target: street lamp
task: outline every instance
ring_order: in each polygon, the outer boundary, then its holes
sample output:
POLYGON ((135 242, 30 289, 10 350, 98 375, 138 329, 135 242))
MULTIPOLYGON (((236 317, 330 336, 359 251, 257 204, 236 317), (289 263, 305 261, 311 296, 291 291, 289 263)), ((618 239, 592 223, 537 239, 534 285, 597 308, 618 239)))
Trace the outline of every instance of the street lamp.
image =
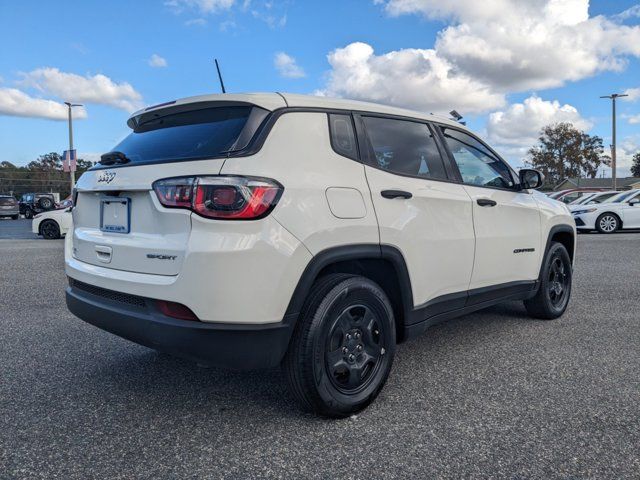
POLYGON ((622 97, 629 96, 626 94, 619 94, 615 93, 610 95, 604 96, 599 97, 602 98, 612 99, 612 140, 611 151, 612 157, 611 162, 612 174, 613 190, 617 190, 616 158, 616 99, 622 97))
POLYGON ((72 107, 80 107, 84 105, 80 104, 76 104, 69 102, 64 102, 68 107, 68 120, 69 142, 69 163, 70 177, 71 191, 72 193, 75 186, 75 169, 71 169, 71 156, 73 153, 73 138, 72 115, 72 107))

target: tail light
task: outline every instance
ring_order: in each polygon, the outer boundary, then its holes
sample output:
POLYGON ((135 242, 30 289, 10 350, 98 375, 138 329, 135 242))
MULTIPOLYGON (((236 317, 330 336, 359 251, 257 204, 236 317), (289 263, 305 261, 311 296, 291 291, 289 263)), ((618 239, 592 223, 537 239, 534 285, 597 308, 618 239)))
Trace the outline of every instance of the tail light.
POLYGON ((161 204, 169 208, 181 208, 188 209, 206 218, 230 220, 255 220, 267 216, 276 205, 284 188, 276 181, 264 178, 240 176, 221 176, 178 177, 159 180, 153 183, 153 188, 161 204))

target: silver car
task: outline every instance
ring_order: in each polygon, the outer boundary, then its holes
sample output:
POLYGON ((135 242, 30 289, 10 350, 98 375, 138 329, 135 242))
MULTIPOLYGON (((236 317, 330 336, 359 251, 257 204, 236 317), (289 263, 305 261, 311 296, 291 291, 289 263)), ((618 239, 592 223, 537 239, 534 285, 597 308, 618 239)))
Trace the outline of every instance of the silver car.
POLYGON ((15 220, 19 218, 19 203, 14 197, 10 196, 0 196, 0 218, 5 217, 10 217, 15 220))

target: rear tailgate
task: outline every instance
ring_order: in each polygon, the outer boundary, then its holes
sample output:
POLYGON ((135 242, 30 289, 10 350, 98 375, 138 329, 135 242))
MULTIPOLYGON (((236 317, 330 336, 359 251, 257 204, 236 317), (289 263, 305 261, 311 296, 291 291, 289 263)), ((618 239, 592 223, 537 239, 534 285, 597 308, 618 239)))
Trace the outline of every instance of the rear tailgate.
MULTIPOLYGON (((191 212, 187 210, 163 208, 152 189, 152 183, 157 179, 175 176, 203 174, 218 174, 223 164, 223 158, 203 161, 184 162, 155 165, 143 165, 91 171, 84 173, 77 185, 78 196, 76 206, 73 210, 73 255, 77 259, 90 264, 109 268, 134 272, 167 275, 175 275, 179 273, 186 250, 191 229, 191 212), (104 231, 110 225, 104 202, 120 199, 128 201, 128 219, 122 220, 129 225, 129 232, 104 231)), ((110 224, 118 224, 117 218, 110 224)))

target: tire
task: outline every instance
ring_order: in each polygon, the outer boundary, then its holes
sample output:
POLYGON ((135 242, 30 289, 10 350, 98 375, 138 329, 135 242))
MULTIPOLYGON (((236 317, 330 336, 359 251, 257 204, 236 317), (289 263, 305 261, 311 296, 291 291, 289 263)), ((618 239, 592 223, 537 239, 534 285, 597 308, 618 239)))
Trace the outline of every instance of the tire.
POLYGON ((51 240, 60 238, 60 229, 57 223, 53 220, 45 220, 39 227, 40 232, 44 239, 51 240))
POLYGON ((50 198, 46 197, 42 197, 37 202, 39 207, 44 210, 49 210, 53 208, 54 204, 54 203, 50 198))
POLYGON ((523 302, 529 315, 535 318, 549 320, 558 318, 565 312, 571 295, 572 279, 572 266, 570 257, 565 247, 561 243, 553 242, 545 256, 539 283, 538 291, 534 297, 523 302))
POLYGON ((18 220, 19 219, 19 215, 13 215, 11 218, 14 220, 18 220))
POLYGON ((33 211, 30 209, 26 209, 24 215, 26 219, 32 219, 33 217, 33 211))
POLYGON ((343 274, 330 274, 318 280, 311 289, 295 328, 292 339, 282 365, 291 392, 305 410, 329 417, 340 418, 350 415, 363 409, 374 400, 384 385, 391 369, 395 352, 396 336, 393 309, 387 296, 377 284, 365 277, 343 274))
POLYGON ((621 224, 620 219, 616 214, 606 212, 602 214, 597 218, 596 223, 596 227, 599 233, 608 234, 613 233, 619 229, 621 224))

